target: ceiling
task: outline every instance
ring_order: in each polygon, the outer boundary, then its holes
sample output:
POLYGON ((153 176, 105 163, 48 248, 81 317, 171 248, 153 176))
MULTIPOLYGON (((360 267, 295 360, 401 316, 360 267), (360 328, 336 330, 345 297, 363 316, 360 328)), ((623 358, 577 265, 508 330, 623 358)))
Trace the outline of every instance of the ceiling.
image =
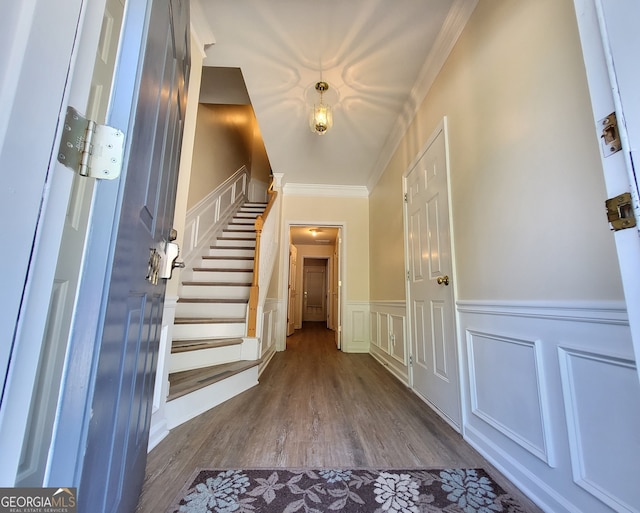
POLYGON ((324 0, 316 2, 305 0, 200 0, 194 3, 192 18, 196 27, 206 27, 215 42, 206 49, 205 66, 239 69, 259 124, 273 173, 284 173, 284 184, 311 184, 365 187, 371 190, 390 158, 420 103, 471 13, 478 0, 324 0), (333 107, 334 126, 322 137, 309 130, 309 112, 318 95, 313 86, 321 78, 330 85, 324 100, 333 107))
POLYGON ((335 245, 339 230, 338 228, 332 227, 315 226, 294 226, 290 227, 291 243, 297 246, 300 245, 314 245, 331 246, 335 245))

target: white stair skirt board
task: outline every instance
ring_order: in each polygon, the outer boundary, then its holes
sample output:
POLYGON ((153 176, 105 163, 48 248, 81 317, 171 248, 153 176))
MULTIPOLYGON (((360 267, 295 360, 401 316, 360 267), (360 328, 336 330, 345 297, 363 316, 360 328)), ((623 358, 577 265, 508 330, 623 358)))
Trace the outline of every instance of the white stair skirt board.
POLYGON ((173 335, 174 340, 180 340, 204 338, 222 338, 226 337, 233 338, 245 336, 246 328, 246 323, 242 322, 235 323, 217 322, 213 323, 174 324, 173 335))
POLYGON ((172 373, 217 365, 234 362, 240 360, 242 355, 241 343, 228 346, 216 347, 176 353, 172 353, 169 364, 169 373, 172 373))
POLYGON ((258 384, 258 365, 227 378, 168 402, 166 406, 167 426, 171 429, 241 393, 258 384))
POLYGON ((228 302, 213 303, 202 299, 203 302, 178 302, 176 309, 176 317, 181 318, 242 318, 246 316, 247 308, 247 303, 226 303, 228 302))
POLYGON ((249 284, 243 285, 228 285, 206 284, 195 284, 191 285, 187 284, 182 286, 182 293, 184 297, 197 298, 228 299, 249 299, 249 293, 250 289, 249 284))

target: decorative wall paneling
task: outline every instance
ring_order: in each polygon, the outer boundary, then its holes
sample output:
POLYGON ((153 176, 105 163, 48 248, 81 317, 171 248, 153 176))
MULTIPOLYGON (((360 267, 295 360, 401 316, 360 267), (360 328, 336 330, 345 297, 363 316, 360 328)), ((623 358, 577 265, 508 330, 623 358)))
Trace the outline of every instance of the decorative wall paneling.
POLYGON ((640 512, 640 489, 637 485, 638 462, 640 458, 640 384, 637 379, 630 333, 624 304, 618 302, 590 303, 575 302, 541 303, 458 301, 458 307, 462 348, 464 437, 544 509, 555 512, 640 512))
POLYGON ((262 323, 259 354, 262 361, 259 367, 259 375, 263 372, 276 352, 276 342, 277 334, 282 332, 278 330, 278 324, 283 316, 279 314, 285 308, 286 303, 282 300, 272 299, 268 298, 265 302, 262 314, 262 323))
POLYGON ((370 354, 384 366, 396 377, 405 384, 409 385, 408 359, 409 353, 409 341, 407 336, 406 315, 406 306, 404 301, 375 301, 370 303, 370 314, 369 318, 370 332, 370 354))
POLYGON ((248 193, 248 199, 250 202, 267 203, 268 201, 268 196, 267 191, 269 187, 269 184, 252 178, 249 182, 248 193))
POLYGON ((343 330, 342 349, 345 352, 358 353, 368 353, 370 345, 369 319, 370 303, 368 302, 345 301, 343 304, 343 313, 342 326, 343 330))
POLYGON ((240 169, 188 211, 186 217, 182 253, 182 257, 188 267, 193 260, 202 256, 204 249, 220 234, 235 210, 237 205, 247 197, 248 182, 250 177, 247 168, 243 165, 240 169))

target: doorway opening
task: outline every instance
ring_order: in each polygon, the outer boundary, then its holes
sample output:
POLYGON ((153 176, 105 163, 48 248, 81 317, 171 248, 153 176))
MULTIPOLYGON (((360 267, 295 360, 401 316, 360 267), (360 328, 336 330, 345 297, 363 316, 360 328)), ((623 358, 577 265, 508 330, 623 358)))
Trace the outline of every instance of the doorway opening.
POLYGON ((286 275, 288 293, 287 302, 287 336, 294 334, 298 330, 302 330, 306 323, 322 324, 325 328, 333 331, 337 348, 341 350, 341 317, 342 273, 341 240, 342 226, 318 224, 314 225, 288 225, 289 247, 288 271, 286 275))

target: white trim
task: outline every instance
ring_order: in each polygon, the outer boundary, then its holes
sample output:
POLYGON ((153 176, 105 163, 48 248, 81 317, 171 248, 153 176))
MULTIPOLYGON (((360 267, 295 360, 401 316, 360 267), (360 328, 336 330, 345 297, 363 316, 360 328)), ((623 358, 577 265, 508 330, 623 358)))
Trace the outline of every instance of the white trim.
POLYGON ((285 296, 283 304, 285 315, 281 316, 277 325, 275 336, 276 338, 276 351, 282 351, 286 349, 287 328, 286 321, 286 312, 288 312, 288 301, 289 299, 287 291, 289 282, 289 253, 290 231, 291 227, 298 226, 313 226, 334 227, 339 229, 339 236, 341 240, 339 245, 340 253, 338 256, 339 262, 339 274, 341 277, 342 284, 339 288, 339 308, 338 317, 341 321, 343 342, 341 347, 344 351, 345 319, 347 288, 346 272, 347 264, 347 221, 328 221, 312 219, 307 221, 287 220, 283 220, 281 235, 280 252, 280 289, 285 296))
POLYGON ((531 318, 596 323, 601 324, 628 325, 628 316, 624 301, 498 301, 476 300, 459 300, 456 302, 458 312, 531 318))
POLYGON ((197 48, 203 59, 206 59, 206 49, 210 46, 216 43, 211 27, 204 13, 199 0, 191 0, 190 7, 191 13, 190 17, 191 25, 191 32, 198 43, 197 48))
POLYGON ((288 196, 330 197, 366 198, 369 196, 369 190, 364 186, 338 185, 288 183, 287 183, 283 188, 283 195, 288 196))

